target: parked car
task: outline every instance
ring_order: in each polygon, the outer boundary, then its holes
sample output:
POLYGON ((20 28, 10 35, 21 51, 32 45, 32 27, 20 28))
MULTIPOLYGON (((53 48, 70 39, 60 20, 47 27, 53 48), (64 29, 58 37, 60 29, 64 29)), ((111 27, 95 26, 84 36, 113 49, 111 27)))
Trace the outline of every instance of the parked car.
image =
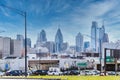
POLYGON ((92 75, 92 72, 89 70, 85 70, 84 73, 85 71, 85 75, 92 75))
POLYGON ((77 75, 81 73, 77 70, 71 70, 70 73, 70 75, 77 75))
POLYGON ((0 71, 0 76, 2 76, 6 73, 0 71))
POLYGON ((113 71, 109 71, 108 73, 107 71, 108 75, 113 75, 117 74, 113 71))
POLYGON ((85 71, 80 71, 80 75, 85 75, 85 71))
POLYGON ((117 75, 120 75, 120 72, 117 72, 117 75))
POLYGON ((23 74, 22 70, 14 70, 6 72, 6 74, 4 75, 9 76, 19 76, 23 75, 23 74))
POLYGON ((65 71, 64 70, 63 75, 70 75, 70 71, 65 71))
POLYGON ((47 72, 49 71, 45 70, 37 70, 33 72, 33 75, 47 75, 47 72))
POLYGON ((96 70, 91 70, 90 73, 91 71, 92 75, 99 75, 100 73, 100 71, 96 70))
POLYGON ((62 75, 62 72, 60 71, 48 71, 48 75, 62 75))
MULTIPOLYGON (((104 72, 101 72, 100 75, 103 76, 104 76, 104 72)), ((108 75, 108 72, 106 72, 106 75, 108 75)))

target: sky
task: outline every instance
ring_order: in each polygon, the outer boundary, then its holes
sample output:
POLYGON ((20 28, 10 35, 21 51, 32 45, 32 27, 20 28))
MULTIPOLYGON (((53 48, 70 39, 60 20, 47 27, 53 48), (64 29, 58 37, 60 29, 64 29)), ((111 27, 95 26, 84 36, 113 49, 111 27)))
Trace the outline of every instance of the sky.
MULTIPOLYGON (((31 38, 32 42, 32 46, 35 42, 36 43, 38 33, 43 29, 46 31, 47 39, 49 41, 54 41, 55 39, 55 35, 57 31, 58 28, 60 28, 63 35, 63 38, 64 42, 68 42, 70 45, 74 45, 75 43, 75 37, 79 32, 83 34, 92 35, 90 34, 91 29, 92 21, 96 21, 98 22, 98 26, 101 27, 102 26, 102 22, 104 21, 105 31, 109 36, 109 40, 114 42, 120 39, 119 34, 120 36, 120 4, 120 0, 0 0, 0 5, 3 4, 10 7, 17 9, 21 11, 26 11, 27 13, 27 37, 31 38)), ((17 38, 16 37, 17 34, 21 34, 24 35, 24 18, 22 15, 18 14, 19 12, 15 10, 6 8, 2 6, 0 6, 0 36, 4 36, 13 38, 17 38), (1 32, 4 31, 6 32, 1 32)), ((85 36, 84 37, 84 41, 90 40, 91 39, 85 36)))

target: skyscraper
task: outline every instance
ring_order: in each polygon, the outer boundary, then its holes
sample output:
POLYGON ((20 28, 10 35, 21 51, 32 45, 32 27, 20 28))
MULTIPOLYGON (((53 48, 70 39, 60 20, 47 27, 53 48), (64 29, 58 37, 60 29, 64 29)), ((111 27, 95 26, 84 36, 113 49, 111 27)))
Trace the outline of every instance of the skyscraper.
POLYGON ((10 42, 11 38, 7 37, 0 37, 0 58, 5 57, 10 55, 10 42))
POLYGON ((86 53, 86 49, 90 47, 90 43, 91 42, 88 41, 84 42, 84 50, 86 53))
POLYGON ((83 35, 79 32, 76 37, 76 52, 82 52, 83 50, 83 35))
POLYGON ((17 34, 17 38, 15 39, 20 40, 24 40, 24 39, 23 35, 17 34))
MULTIPOLYGON (((103 24, 101 28, 99 28, 99 40, 101 40, 101 44, 103 44, 105 42, 109 42, 108 34, 106 33, 105 32, 104 21, 103 24)), ((99 44, 99 53, 100 51, 100 42, 99 44)))
POLYGON ((104 33, 103 40, 103 42, 109 42, 109 38, 107 33, 104 33))
POLYGON ((25 46, 24 42, 25 44, 23 35, 17 34, 16 40, 17 40, 21 41, 21 45, 22 43, 21 47, 25 47, 25 46))
POLYGON ((101 28, 99 28, 99 39, 101 39, 102 43, 107 42, 109 42, 109 38, 107 33, 105 33, 105 31, 104 22, 101 28))
POLYGON ((101 28, 99 28, 99 40, 100 38, 103 43, 103 38, 105 33, 104 22, 101 28))
POLYGON ((96 52, 97 51, 97 47, 98 35, 97 33, 98 29, 97 31, 98 25, 96 21, 94 21, 92 22, 91 33, 91 48, 94 49, 92 50, 96 52))
POLYGON ((39 43, 46 42, 47 41, 46 34, 46 33, 43 29, 38 35, 37 42, 41 42, 39 43))
POLYGON ((63 38, 63 36, 59 27, 55 36, 55 52, 61 52, 62 50, 63 38))
POLYGON ((21 47, 22 44, 20 40, 12 39, 10 43, 10 49, 11 55, 19 57, 21 57, 22 53, 23 47, 21 47))
POLYGON ((55 43, 52 41, 47 41, 45 47, 47 47, 49 51, 49 53, 54 53, 55 51, 55 43))
POLYGON ((42 32, 38 33, 37 40, 35 46, 36 47, 44 46, 47 41, 46 34, 45 30, 41 30, 41 31, 42 32))
POLYGON ((29 38, 27 38, 27 47, 31 48, 31 39, 29 38))

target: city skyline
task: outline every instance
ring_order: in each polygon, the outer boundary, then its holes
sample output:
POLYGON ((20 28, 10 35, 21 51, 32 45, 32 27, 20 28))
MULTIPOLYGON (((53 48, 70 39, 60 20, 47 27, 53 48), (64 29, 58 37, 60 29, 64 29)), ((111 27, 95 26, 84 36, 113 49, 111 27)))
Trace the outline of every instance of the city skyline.
MULTIPOLYGON (((120 12, 119 9, 119 5, 120 1, 116 0, 109 0, 111 1, 105 0, 63 0, 65 1, 57 0, 14 0, 10 1, 6 0, 2 0, 0 3, 11 7, 16 8, 20 10, 26 10, 27 12, 27 17, 28 37, 31 38, 32 42, 32 45, 36 43, 37 37, 37 35, 43 28, 46 32, 46 34, 48 41, 54 41, 54 39, 57 29, 60 28, 62 32, 64 40, 64 42, 68 42, 71 45, 75 45, 75 37, 77 34, 79 32, 90 35, 91 26, 92 21, 96 21, 98 22, 98 26, 101 27, 102 26, 102 22, 103 20, 105 25, 104 25, 109 36, 110 41, 117 41, 119 38, 119 24, 120 26, 119 19, 120 12)), ((1 36, 5 36, 15 38, 17 34, 24 34, 24 18, 13 11, 12 11, 0 6, 0 12, 1 10, 0 17, 0 30, 4 30, 5 31, 4 33, 0 33, 1 36)), ((86 38, 89 39, 90 42, 90 38, 86 38)))

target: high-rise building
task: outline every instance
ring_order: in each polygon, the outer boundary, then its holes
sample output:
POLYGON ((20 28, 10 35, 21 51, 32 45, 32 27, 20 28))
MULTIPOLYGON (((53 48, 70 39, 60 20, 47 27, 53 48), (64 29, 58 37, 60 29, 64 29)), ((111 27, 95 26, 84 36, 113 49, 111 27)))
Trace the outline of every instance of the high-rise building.
POLYGON ((92 22, 91 33, 91 47, 95 53, 96 51, 97 53, 98 48, 97 50, 98 45, 97 47, 98 41, 98 33, 97 35, 98 29, 97 31, 98 25, 96 21, 94 21, 92 22))
POLYGON ((24 39, 23 35, 17 34, 17 36, 16 40, 17 40, 21 41, 22 45, 21 45, 24 49, 25 45, 24 39))
POLYGON ((103 40, 105 32, 104 23, 100 29, 99 27, 99 40, 100 38, 102 43, 103 41, 103 40))
POLYGON ((21 57, 23 49, 22 45, 21 47, 22 44, 20 40, 12 39, 10 43, 10 49, 11 55, 19 57, 21 57))
POLYGON ((62 50, 63 38, 63 36, 59 27, 55 36, 55 52, 61 52, 62 50))
POLYGON ((99 39, 101 39, 102 43, 107 42, 109 42, 108 34, 106 32, 105 34, 104 22, 101 28, 99 28, 99 39))
POLYGON ((102 39, 102 43, 107 42, 109 42, 109 38, 107 33, 105 33, 104 22, 102 28, 102 29, 99 34, 103 34, 99 37, 102 39))
POLYGON ((84 50, 86 53, 86 49, 90 47, 90 43, 91 42, 88 41, 84 42, 84 50))
POLYGON ((62 44, 62 49, 63 51, 67 50, 68 46, 68 44, 69 43, 65 42, 62 44))
POLYGON ((24 40, 24 39, 23 35, 17 34, 17 38, 15 39, 20 40, 24 40))
POLYGON ((31 39, 29 38, 27 38, 27 47, 31 48, 31 39))
POLYGON ((104 33, 103 40, 103 42, 109 42, 109 38, 107 33, 104 33))
POLYGON ((82 52, 83 50, 83 35, 79 32, 76 37, 76 52, 82 52))
POLYGON ((46 34, 45 30, 43 30, 39 33, 38 34, 37 39, 35 47, 39 47, 44 45, 47 41, 46 34))
POLYGON ((51 41, 47 41, 45 46, 48 48, 49 52, 50 53, 54 53, 55 51, 55 43, 51 41))
POLYGON ((99 53, 100 51, 100 41, 101 39, 101 44, 103 44, 105 42, 109 42, 108 34, 106 33, 105 32, 104 21, 103 24, 101 28, 99 28, 99 53))
POLYGON ((11 38, 7 37, 0 37, 0 58, 5 57, 10 55, 10 42, 11 38))
POLYGON ((42 42, 40 43, 45 42, 47 41, 46 34, 46 33, 43 29, 38 35, 37 42, 42 42))

